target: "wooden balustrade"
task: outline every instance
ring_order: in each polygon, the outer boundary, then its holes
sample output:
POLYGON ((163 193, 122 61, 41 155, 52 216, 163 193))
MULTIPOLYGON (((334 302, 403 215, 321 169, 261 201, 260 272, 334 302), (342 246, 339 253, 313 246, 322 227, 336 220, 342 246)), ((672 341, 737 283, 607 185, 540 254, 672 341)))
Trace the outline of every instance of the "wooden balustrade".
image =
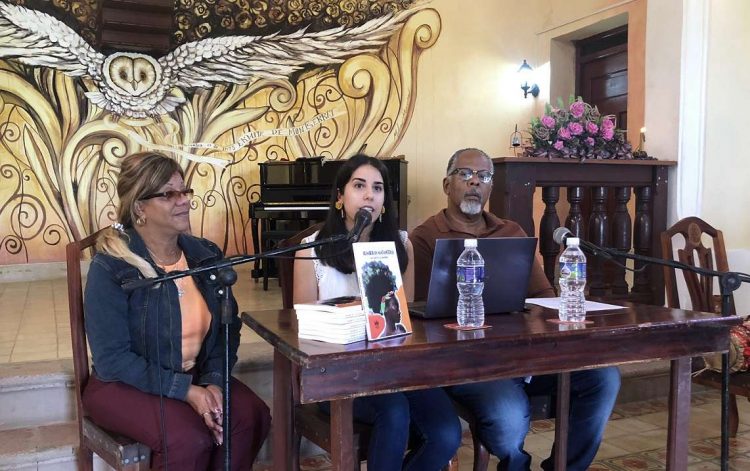
MULTIPOLYGON (((597 245, 649 256, 661 257, 659 234, 666 229, 668 178, 668 168, 676 165, 675 161, 645 160, 590 160, 580 164, 577 160, 504 157, 493 159, 495 175, 489 210, 497 216, 518 222, 528 234, 535 234, 533 194, 540 187, 544 210, 539 226, 539 250, 544 263, 545 274, 554 286, 555 269, 560 248, 552 238, 553 230, 561 225, 557 207, 561 194, 560 188, 566 188, 569 210, 564 224, 575 234, 597 245), (635 194, 634 215, 628 212, 631 194, 635 194)), ((661 266, 645 266, 636 262, 632 285, 628 286, 625 268, 599 258, 588 256, 588 286, 590 295, 613 300, 624 300, 659 305, 664 304, 664 282, 661 266)), ((623 265, 626 260, 616 260, 623 265)))

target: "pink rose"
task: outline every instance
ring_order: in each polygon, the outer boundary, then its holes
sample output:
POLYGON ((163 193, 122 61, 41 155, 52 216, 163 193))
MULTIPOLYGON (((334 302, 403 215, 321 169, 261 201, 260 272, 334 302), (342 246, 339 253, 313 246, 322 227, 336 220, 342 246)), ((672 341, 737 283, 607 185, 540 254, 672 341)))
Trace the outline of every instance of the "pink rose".
POLYGON ((576 101, 571 104, 569 109, 571 113, 574 117, 579 118, 584 115, 585 108, 585 104, 581 101, 576 101))
POLYGON ((614 129, 610 127, 611 128, 603 128, 602 131, 602 138, 607 141, 612 140, 612 139, 614 135, 614 129))
POLYGON ((602 121, 601 125, 602 129, 614 129, 614 123, 610 118, 606 118, 602 121))
POLYGON ((566 140, 570 139, 571 138, 571 134, 567 127, 563 127, 558 130, 558 135, 561 139, 566 140))
POLYGON ((563 142, 561 140, 557 140, 553 145, 554 148, 561 151, 564 146, 563 142))
POLYGON ((599 128, 598 127, 594 122, 590 121, 586 122, 586 129, 589 134, 595 134, 597 133, 599 128))
POLYGON ((583 126, 579 123, 573 122, 568 125, 568 129, 570 132, 570 134, 575 136, 579 135, 583 133, 583 126))
POLYGON ((546 115, 541 118, 541 124, 547 128, 551 129, 554 128, 555 124, 555 119, 550 116, 546 115))
POLYGON ((595 143, 595 141, 592 137, 588 137, 585 141, 586 143, 589 147, 593 147, 595 143))

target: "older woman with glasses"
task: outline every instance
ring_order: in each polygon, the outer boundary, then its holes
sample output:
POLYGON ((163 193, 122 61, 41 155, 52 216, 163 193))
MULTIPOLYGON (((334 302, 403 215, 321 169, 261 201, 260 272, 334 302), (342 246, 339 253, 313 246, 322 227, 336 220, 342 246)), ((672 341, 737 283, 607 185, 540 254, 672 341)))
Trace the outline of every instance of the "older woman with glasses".
MULTIPOLYGON (((222 372, 224 345, 220 323, 220 304, 216 274, 209 272, 191 277, 185 277, 128 293, 120 287, 128 281, 143 277, 152 278, 174 270, 182 270, 214 262, 224 257, 219 248, 210 241, 189 235, 190 198, 194 190, 185 187, 183 171, 173 159, 154 153, 142 153, 123 158, 117 189, 119 200, 118 223, 104 231, 97 242, 97 254, 90 265, 85 294, 85 323, 93 359, 93 372, 83 394, 84 409, 99 426, 146 444, 152 449, 152 469, 196 470, 223 469, 223 441, 226 433, 231 433, 232 470, 249 470, 269 430, 270 424, 269 409, 255 393, 235 379, 231 378, 231 431, 222 430, 223 405, 222 372)), ((240 327, 236 303, 233 299, 234 315, 230 338, 231 367, 236 361, 240 327)))

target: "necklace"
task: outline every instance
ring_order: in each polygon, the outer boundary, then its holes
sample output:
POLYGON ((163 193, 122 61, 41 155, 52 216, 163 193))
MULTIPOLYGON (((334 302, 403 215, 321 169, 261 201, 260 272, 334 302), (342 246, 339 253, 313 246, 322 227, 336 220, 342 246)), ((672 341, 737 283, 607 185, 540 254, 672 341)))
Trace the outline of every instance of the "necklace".
MULTIPOLYGON (((183 266, 182 267, 181 262, 183 259, 181 251, 178 248, 173 257, 179 254, 179 258, 177 260, 174 264, 166 264, 158 257, 147 247, 147 250, 159 267, 163 269, 165 272, 169 272, 177 270, 183 270, 187 268, 183 266), (171 268, 171 270, 167 271, 167 268, 171 268)), ((178 297, 182 297, 185 293, 183 285, 185 281, 185 278, 179 278, 172 280, 175 284, 178 293, 178 297)))
POLYGON ((184 289, 182 285, 184 278, 178 278, 180 279, 175 279, 173 280, 177 288, 178 296, 178 297, 182 297, 185 293, 184 289))
POLYGON ((165 266, 171 266, 176 264, 179 262, 181 255, 181 251, 178 247, 170 256, 171 259, 177 257, 177 259, 174 263, 170 264, 166 263, 155 254, 150 248, 146 247, 148 252, 157 264, 163 268, 165 266))

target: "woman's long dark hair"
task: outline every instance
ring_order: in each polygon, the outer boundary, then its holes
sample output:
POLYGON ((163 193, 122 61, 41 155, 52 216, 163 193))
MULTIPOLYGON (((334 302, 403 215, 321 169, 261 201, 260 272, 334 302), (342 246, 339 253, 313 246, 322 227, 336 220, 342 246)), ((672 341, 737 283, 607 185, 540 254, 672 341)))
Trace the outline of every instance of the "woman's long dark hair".
MULTIPOLYGON (((364 165, 369 165, 377 169, 381 174, 383 181, 385 196, 383 205, 385 212, 382 216, 382 223, 378 217, 373 224, 370 241, 393 241, 395 244, 401 271, 405 271, 408 264, 408 257, 399 232, 391 188, 389 175, 386 167, 379 159, 362 154, 357 154, 346 161, 337 172, 335 183, 332 189, 327 218, 317 237, 323 238, 338 234, 347 234, 347 229, 340 213, 335 207, 339 192, 343 195, 345 186, 350 180, 355 170, 364 165)), ((345 274, 353 273, 355 269, 353 253, 350 242, 343 242, 320 246, 315 249, 317 256, 322 258, 321 262, 345 274)))

